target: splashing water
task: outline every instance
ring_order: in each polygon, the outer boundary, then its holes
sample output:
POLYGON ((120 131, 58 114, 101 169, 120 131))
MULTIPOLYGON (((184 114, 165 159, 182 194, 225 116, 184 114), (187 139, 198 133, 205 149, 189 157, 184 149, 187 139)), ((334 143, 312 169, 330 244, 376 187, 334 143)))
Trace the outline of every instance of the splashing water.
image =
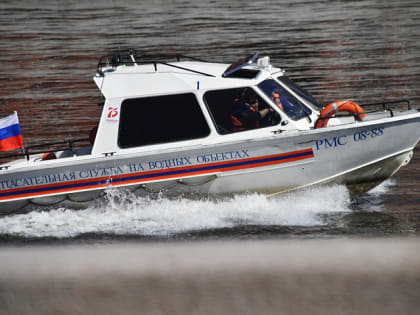
POLYGON ((382 195, 387 193, 390 189, 391 188, 396 185, 396 181, 392 179, 388 179, 369 191, 367 194, 377 196, 382 195))
POLYGON ((377 186, 370 190, 365 194, 356 198, 355 202, 352 205, 352 209, 358 211, 371 212, 381 212, 385 210, 384 200, 383 196, 387 195, 390 190, 397 185, 396 180, 392 179, 388 179, 377 186))
POLYGON ((269 198, 260 194, 237 195, 227 198, 215 200, 209 199, 192 200, 188 199, 180 199, 174 200, 163 198, 154 199, 146 197, 137 197, 130 193, 113 190, 107 192, 107 201, 100 205, 93 206, 83 210, 60 208, 48 211, 34 211, 26 214, 12 215, 0 218, 0 234, 24 237, 46 237, 69 238, 86 233, 121 235, 142 235, 165 236, 179 233, 220 228, 230 228, 241 225, 315 226, 324 224, 320 214, 349 211, 350 196, 345 186, 332 186, 313 188, 273 198, 269 198))

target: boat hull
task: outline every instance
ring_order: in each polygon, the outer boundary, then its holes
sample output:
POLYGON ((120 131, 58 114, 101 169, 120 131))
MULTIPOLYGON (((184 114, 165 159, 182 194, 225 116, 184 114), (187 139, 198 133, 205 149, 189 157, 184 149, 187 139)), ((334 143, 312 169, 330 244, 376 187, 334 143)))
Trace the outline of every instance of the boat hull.
POLYGON ((19 208, 24 206, 24 199, 39 204, 50 204, 66 198, 76 201, 85 201, 99 196, 102 191, 109 188, 124 187, 134 190, 143 190, 146 194, 164 191, 170 194, 190 193, 209 194, 227 194, 245 192, 258 192, 268 194, 276 194, 316 184, 337 183, 353 186, 357 185, 369 187, 382 181, 391 176, 402 166, 407 164, 419 139, 420 115, 416 114, 409 117, 389 119, 297 132, 278 134, 273 133, 262 139, 245 140, 211 146, 205 146, 164 151, 151 154, 88 157, 78 160, 74 158, 65 158, 52 162, 46 161, 37 168, 22 166, 15 171, 7 170, 0 174, 0 211, 7 212, 13 211, 12 202, 19 208))

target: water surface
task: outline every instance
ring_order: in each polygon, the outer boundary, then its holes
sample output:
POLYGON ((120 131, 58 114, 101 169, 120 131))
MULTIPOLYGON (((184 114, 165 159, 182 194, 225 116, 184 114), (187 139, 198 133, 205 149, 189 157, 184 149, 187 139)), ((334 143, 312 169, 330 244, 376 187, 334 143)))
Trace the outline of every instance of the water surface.
MULTIPOLYGON (((87 2, 69 1, 1 1, 0 8, 0 112, 4 117, 14 110, 18 111, 25 144, 30 145, 45 141, 85 137, 97 122, 101 109, 97 104, 100 99, 98 91, 92 80, 100 56, 119 50, 132 48, 145 53, 181 53, 213 61, 229 63, 254 52, 270 56, 273 64, 285 69, 287 74, 307 89, 324 104, 347 98, 362 103, 409 98, 412 105, 420 105, 420 4, 416 1, 283 1, 158 1, 91 1, 87 2)), ((271 199, 253 194, 221 200, 200 200, 145 198, 130 198, 112 193, 102 201, 76 210, 67 205, 54 206, 43 212, 34 206, 32 212, 0 217, 0 238, 3 243, 39 240, 116 240, 128 238, 147 239, 179 239, 319 237, 390 235, 420 235, 420 151, 418 145, 412 162, 390 180, 368 194, 353 198, 343 186, 316 188, 271 199)))

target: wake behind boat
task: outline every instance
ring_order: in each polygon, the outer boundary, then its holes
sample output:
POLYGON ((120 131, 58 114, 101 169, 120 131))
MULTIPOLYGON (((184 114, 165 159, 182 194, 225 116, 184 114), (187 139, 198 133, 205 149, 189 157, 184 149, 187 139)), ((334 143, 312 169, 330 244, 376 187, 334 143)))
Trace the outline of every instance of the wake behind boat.
MULTIPOLYGON (((316 99, 286 76, 284 70, 272 66, 268 57, 260 58, 255 54, 230 65, 213 63, 177 55, 175 63, 129 52, 124 54, 114 54, 101 57, 94 80, 105 98, 102 114, 98 126, 85 138, 54 143, 56 148, 45 151, 45 145, 26 147, 22 154, 14 154, 20 159, 0 165, 0 211, 9 212, 22 208, 29 202, 46 205, 65 200, 84 201, 97 197, 107 188, 126 188, 144 193, 164 191, 169 194, 194 193, 215 195, 245 192, 258 192, 271 195, 318 184, 340 183, 366 190, 388 178, 411 159, 413 150, 420 138, 420 113, 405 100, 360 105, 348 100, 338 101, 322 107, 316 99)), ((21 147, 17 117, 12 116, 0 126, 0 147, 4 143, 4 150, 21 147)))

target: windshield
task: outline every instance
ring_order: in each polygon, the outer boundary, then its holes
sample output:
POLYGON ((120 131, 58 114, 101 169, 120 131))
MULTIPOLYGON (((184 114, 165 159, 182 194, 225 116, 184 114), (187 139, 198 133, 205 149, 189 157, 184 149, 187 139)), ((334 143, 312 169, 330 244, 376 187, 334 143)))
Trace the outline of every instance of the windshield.
POLYGON ((318 108, 322 109, 323 106, 307 91, 303 88, 299 86, 288 77, 286 76, 281 76, 277 78, 277 79, 283 83, 291 89, 298 95, 306 101, 318 108))
POLYGON ((270 98, 272 99, 274 103, 292 119, 297 120, 306 117, 312 113, 312 111, 293 95, 282 86, 273 79, 269 79, 262 82, 258 85, 261 90, 270 98))
POLYGON ((225 77, 227 77, 246 66, 249 65, 254 62, 257 57, 258 57, 258 53, 257 52, 252 55, 249 55, 248 57, 241 59, 234 63, 229 66, 225 71, 222 76, 225 77))

